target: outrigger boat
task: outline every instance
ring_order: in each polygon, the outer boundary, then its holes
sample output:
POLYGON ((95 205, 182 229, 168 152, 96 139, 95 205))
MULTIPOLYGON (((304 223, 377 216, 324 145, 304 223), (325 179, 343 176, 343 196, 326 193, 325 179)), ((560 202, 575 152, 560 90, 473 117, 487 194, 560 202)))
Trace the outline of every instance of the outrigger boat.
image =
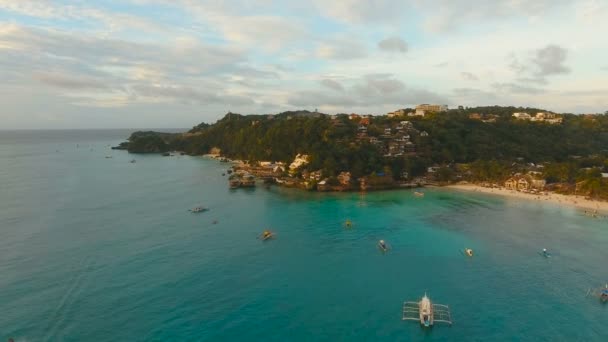
POLYGON ((595 289, 591 289, 587 292, 587 296, 591 295, 595 297, 599 298, 602 303, 608 303, 608 285, 607 283, 604 287, 600 287, 595 289))
POLYGON ((452 326, 451 314, 448 306, 440 304, 433 304, 426 293, 419 302, 404 302, 403 307, 403 320, 408 320, 419 321, 422 326, 426 327, 430 327, 434 325, 434 323, 446 323, 452 326))
POLYGON ((208 208, 200 207, 196 207, 194 208, 189 210, 190 212, 195 213, 200 213, 205 212, 209 210, 208 208))
POLYGON ((424 197, 424 193, 420 192, 416 192, 418 191, 414 192, 414 195, 418 197, 424 197))
POLYGON ((260 240, 261 238, 264 242, 265 241, 274 237, 274 233, 268 230, 265 230, 260 236, 260 240))
POLYGON ((384 240, 380 240, 378 243, 378 248, 383 252, 387 252, 388 250, 388 246, 384 240))
POLYGON ((473 257, 474 253, 472 249, 470 248, 465 248, 463 251, 464 254, 469 257, 473 257))

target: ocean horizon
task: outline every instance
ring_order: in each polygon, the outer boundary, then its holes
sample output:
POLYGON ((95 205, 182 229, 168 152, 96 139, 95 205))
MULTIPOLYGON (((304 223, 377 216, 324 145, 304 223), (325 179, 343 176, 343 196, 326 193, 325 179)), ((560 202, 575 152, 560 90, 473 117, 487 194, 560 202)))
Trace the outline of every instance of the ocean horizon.
POLYGON ((227 164, 200 157, 131 154, 110 149, 126 139, 133 129, 15 130, 0 132, 0 293, 0 339, 20 341, 330 341, 605 341, 608 333, 605 322, 608 306, 587 295, 588 290, 607 283, 608 221, 587 217, 580 210, 544 203, 436 188, 424 189, 425 197, 416 197, 411 190, 338 193, 318 193, 277 187, 229 190, 226 175, 227 164), (418 322, 402 321, 403 301, 418 301, 426 293, 436 303, 450 306, 453 324, 423 329, 418 322), (257 237, 267 228, 277 234, 273 240, 262 241, 257 237), (386 240, 390 248, 385 254, 376 247, 379 239, 386 240), (196 215, 187 210, 201 205, 210 210, 196 215), (472 248, 476 253, 471 259, 462 255, 463 248, 472 248), (538 254, 544 248, 551 250, 551 259, 538 254), (346 220, 354 222, 351 229, 343 227, 346 220))

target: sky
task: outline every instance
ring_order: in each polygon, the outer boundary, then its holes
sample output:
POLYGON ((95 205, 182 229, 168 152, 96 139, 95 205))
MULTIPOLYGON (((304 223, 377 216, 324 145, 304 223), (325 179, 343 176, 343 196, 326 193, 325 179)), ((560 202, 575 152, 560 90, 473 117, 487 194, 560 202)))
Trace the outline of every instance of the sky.
POLYGON ((381 114, 422 103, 446 104, 450 106, 507 105, 537 107, 557 112, 602 113, 608 111, 608 0, 342 0, 338 1, 316 0, 95 0, 0 0, 0 129, 190 127, 202 122, 214 122, 228 112, 265 114, 297 109, 316 110, 327 113, 381 114))

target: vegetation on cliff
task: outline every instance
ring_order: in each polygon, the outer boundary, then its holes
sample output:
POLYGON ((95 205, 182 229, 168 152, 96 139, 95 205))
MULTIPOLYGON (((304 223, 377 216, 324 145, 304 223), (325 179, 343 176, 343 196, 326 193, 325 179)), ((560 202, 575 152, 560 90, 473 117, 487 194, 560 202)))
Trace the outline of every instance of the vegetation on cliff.
POLYGON ((500 181, 529 164, 544 165, 543 174, 548 182, 581 183, 588 193, 608 193, 608 188, 600 172, 608 172, 608 115, 581 116, 563 113, 563 124, 552 124, 512 119, 513 112, 540 112, 542 109, 494 106, 456 109, 441 113, 432 113, 424 117, 398 117, 376 116, 363 119, 358 116, 350 117, 345 114, 333 116, 307 111, 287 112, 275 115, 244 115, 229 113, 214 124, 203 123, 182 134, 167 134, 151 132, 136 132, 130 137, 126 147, 130 152, 145 153, 178 150, 194 155, 206 154, 216 146, 225 157, 253 161, 273 161, 290 163, 298 152, 312 157, 305 169, 309 171, 322 170, 324 177, 332 177, 343 171, 350 171, 354 178, 376 174, 389 174, 395 179, 425 175, 429 166, 440 166, 435 174, 436 179, 447 181, 464 178, 479 181, 500 181), (415 149, 405 153, 391 154, 388 150, 389 143, 376 143, 388 132, 394 132, 405 119, 411 126, 401 137, 407 137, 415 149), (481 113, 485 117, 492 117, 491 122, 473 119, 474 113, 481 113), (467 164, 466 171, 456 168, 457 164, 467 164))

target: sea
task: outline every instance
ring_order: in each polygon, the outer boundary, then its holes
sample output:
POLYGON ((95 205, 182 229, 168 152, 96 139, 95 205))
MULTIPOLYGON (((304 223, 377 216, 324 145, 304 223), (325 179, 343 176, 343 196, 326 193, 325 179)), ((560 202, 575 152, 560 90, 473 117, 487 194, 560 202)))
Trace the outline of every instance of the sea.
POLYGON ((576 209, 544 203, 435 188, 422 189, 426 196, 417 198, 410 190, 362 193, 318 193, 275 187, 229 190, 226 172, 230 164, 193 156, 136 155, 109 149, 127 138, 132 130, 80 130, 72 131, 0 131, 0 341, 183 341, 608 341, 608 306, 586 293, 608 282, 608 219, 593 218, 576 209), (453 324, 422 328, 418 322, 402 320, 403 301, 418 301, 426 293, 434 303, 449 305, 453 324), (263 242, 258 236, 267 228, 275 233, 275 238, 263 242), (376 245, 381 238, 390 245, 385 254, 376 245), (210 211, 194 214, 188 209, 204 205, 210 211), (474 257, 465 257, 462 249, 473 248, 474 257), (552 257, 546 258, 538 252, 547 247, 552 257), (345 220, 353 221, 352 228, 344 227, 345 220))

